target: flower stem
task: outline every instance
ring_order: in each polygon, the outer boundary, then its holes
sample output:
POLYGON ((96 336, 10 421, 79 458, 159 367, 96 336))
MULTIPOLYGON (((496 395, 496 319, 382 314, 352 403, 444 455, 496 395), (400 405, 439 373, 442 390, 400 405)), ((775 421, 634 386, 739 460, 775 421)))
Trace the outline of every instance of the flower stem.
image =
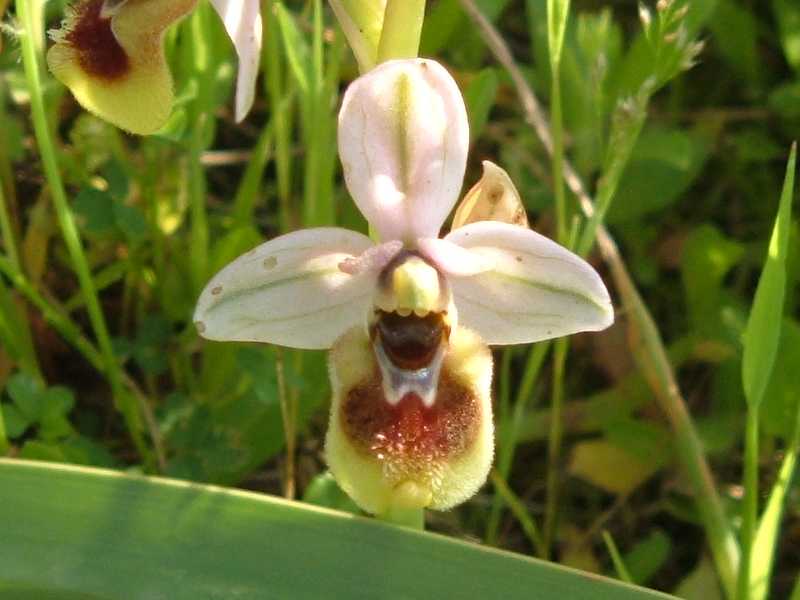
POLYGON ((383 27, 378 48, 378 64, 392 59, 417 57, 418 55, 425 10, 425 0, 387 0, 384 16, 383 27))
POLYGON ((29 90, 33 125, 36 139, 60 228, 85 301, 90 320, 102 354, 106 372, 116 405, 124 417, 127 428, 141 456, 149 466, 153 464, 152 455, 143 439, 141 421, 134 400, 123 390, 121 368, 113 353, 110 337, 81 241, 67 199, 54 147, 47 121, 40 75, 40 59, 34 34, 40 29, 34 15, 40 14, 41 2, 30 0, 16 0, 17 15, 23 25, 19 36, 25 74, 29 90))
POLYGON ((386 513, 376 516, 379 520, 396 525, 422 531, 424 528, 424 509, 406 509, 390 508, 386 513))

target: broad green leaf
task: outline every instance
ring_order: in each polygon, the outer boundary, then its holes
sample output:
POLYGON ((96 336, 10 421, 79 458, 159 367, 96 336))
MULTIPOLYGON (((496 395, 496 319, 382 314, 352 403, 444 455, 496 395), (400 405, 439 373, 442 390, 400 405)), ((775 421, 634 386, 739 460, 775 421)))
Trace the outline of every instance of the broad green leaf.
POLYGON ((793 145, 789 159, 778 212, 769 245, 767 258, 757 288, 743 341, 744 345, 742 368, 743 385, 747 401, 750 406, 756 408, 760 405, 771 374, 779 341, 781 318, 783 311, 786 275, 785 268, 790 230, 796 158, 796 145, 793 145))
POLYGON ((681 581, 674 593, 678 597, 687 600, 723 600, 723 596, 719 585, 717 576, 714 570, 713 564, 707 556, 703 556, 700 561, 699 565, 686 577, 681 581))
POLYGON ((281 3, 276 3, 276 14, 286 54, 291 71, 297 83, 303 94, 308 94, 311 75, 309 65, 309 50, 308 45, 299 30, 295 22, 294 17, 281 3))
POLYGON ((20 437, 27 429, 31 423, 22 412, 18 409, 16 405, 4 403, 0 405, 0 411, 2 411, 2 418, 4 422, 5 430, 5 435, 9 438, 14 439, 20 437))
POLYGON ((655 529, 646 537, 635 544, 624 556, 623 560, 634 583, 643 584, 648 582, 670 557, 673 545, 668 535, 660 529, 655 529))
POLYGON ((721 312, 730 302, 723 302, 723 280, 732 267, 736 265, 744 253, 744 248, 741 244, 729 239, 712 225, 704 224, 693 230, 685 241, 681 259, 681 273, 687 306, 694 330, 702 334, 717 338, 721 338, 722 320, 721 312))
POLYGON ((38 421, 42 413, 42 389, 40 385, 34 378, 27 374, 23 373, 17 373, 8 380, 6 389, 9 396, 20 411, 28 420, 34 422, 38 421))
POLYGON ((573 475, 581 478, 613 494, 627 494, 646 481, 658 470, 659 466, 636 455, 616 445, 603 440, 591 440, 577 443, 573 449, 568 470, 573 475), (625 465, 624 469, 619 465, 625 465))
POLYGON ((607 216, 608 221, 616 224, 633 222, 645 215, 665 209, 678 200, 699 174, 708 156, 708 142, 700 135, 677 129, 650 127, 644 129, 633 150, 629 161, 622 175, 614 201, 607 216))
POLYGON ((759 27, 753 12, 740 3, 733 0, 717 0, 717 7, 708 25, 720 54, 729 64, 731 69, 740 74, 751 85, 758 85, 764 70, 757 46, 758 40, 759 27))
POLYGON ((82 594, 108 600, 151 598, 222 600, 232 598, 520 598, 587 600, 634 600, 669 596, 556 565, 430 533, 412 531, 372 520, 252 493, 160 479, 127 476, 108 471, 0 459, 0 505, 8 509, 0 512, 0 586, 0 600, 18 599, 13 589, 34 588, 63 600, 82 594))
POLYGON ((115 215, 113 208, 114 201, 109 192, 88 187, 80 190, 74 200, 74 207, 82 227, 89 233, 100 235, 106 235, 114 233, 116 225, 115 215))
POLYGON ((120 201, 115 201, 112 206, 114 221, 118 229, 123 233, 130 243, 135 243, 143 241, 147 233, 148 226, 144 215, 139 207, 125 204, 120 201))

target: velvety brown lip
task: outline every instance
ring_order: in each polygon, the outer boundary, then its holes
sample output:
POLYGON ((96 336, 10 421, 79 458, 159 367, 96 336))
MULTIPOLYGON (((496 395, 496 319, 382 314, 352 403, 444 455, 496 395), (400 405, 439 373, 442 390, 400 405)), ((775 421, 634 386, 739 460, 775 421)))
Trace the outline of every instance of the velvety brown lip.
POLYGON ((102 79, 111 81, 123 78, 130 71, 130 62, 127 55, 116 39, 111 29, 111 19, 101 17, 101 11, 104 0, 89 0, 83 2, 74 9, 76 13, 74 20, 69 30, 65 35, 65 40, 76 52, 80 66, 87 74, 102 79))
POLYGON ((343 431, 359 449, 379 459, 437 460, 444 458, 455 458, 466 450, 475 439, 480 421, 480 407, 478 401, 468 388, 455 382, 446 372, 442 372, 435 402, 431 407, 425 407, 419 397, 412 393, 408 394, 394 407, 384 400, 379 372, 372 378, 350 390, 343 402, 341 415, 343 431))
POLYGON ((449 334, 449 329, 444 322, 444 315, 440 313, 431 313, 423 318, 413 314, 406 316, 401 316, 396 313, 388 313, 381 311, 375 326, 377 334, 388 358, 399 368, 414 370, 429 366, 442 341, 446 341, 449 334))

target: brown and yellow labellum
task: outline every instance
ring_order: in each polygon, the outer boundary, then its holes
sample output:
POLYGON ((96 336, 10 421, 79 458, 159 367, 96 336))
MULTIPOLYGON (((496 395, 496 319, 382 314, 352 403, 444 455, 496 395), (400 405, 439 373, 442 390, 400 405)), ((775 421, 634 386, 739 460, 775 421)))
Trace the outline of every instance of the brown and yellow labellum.
POLYGON ((373 514, 385 514, 389 511, 425 507, 442 510, 450 508, 470 498, 486 480, 493 457, 493 428, 490 396, 492 361, 490 351, 475 333, 463 328, 456 328, 450 334, 440 373, 435 401, 428 407, 415 394, 408 394, 394 405, 385 400, 382 378, 372 342, 363 328, 356 327, 344 334, 331 349, 330 366, 333 395, 330 422, 326 442, 326 454, 329 467, 339 483, 361 508, 373 514))
POLYGON ((117 126, 134 134, 147 135, 161 128, 169 118, 174 98, 173 83, 163 50, 163 39, 166 29, 194 8, 198 0, 80 0, 71 6, 61 28, 51 34, 55 42, 47 54, 48 66, 56 78, 66 85, 84 108, 117 126))

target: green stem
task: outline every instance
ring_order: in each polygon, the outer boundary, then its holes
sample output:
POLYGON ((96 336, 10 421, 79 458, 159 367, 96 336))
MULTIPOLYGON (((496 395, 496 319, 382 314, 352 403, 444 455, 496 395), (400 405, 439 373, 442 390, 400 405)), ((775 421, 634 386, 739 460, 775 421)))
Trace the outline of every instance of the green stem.
POLYGON ((235 227, 245 226, 253 222, 253 215, 259 195, 260 185, 264 175, 264 171, 273 153, 273 145, 275 118, 274 112, 267 124, 263 127, 241 179, 234 197, 232 213, 235 227))
POLYGON ((752 557, 752 552, 755 535, 758 510, 758 478, 759 412, 758 407, 748 405, 745 432, 744 474, 743 480, 744 488, 744 496, 742 508, 742 524, 740 533, 742 554, 737 584, 737 600, 750 600, 750 568, 752 557))
POLYGON ((555 539, 558 511, 561 451, 563 428, 564 369, 568 346, 568 341, 565 337, 556 341, 553 362, 553 375, 551 411, 551 422, 548 440, 548 458, 546 484, 547 491, 546 495, 544 529, 545 557, 549 559, 555 539))
POLYGON ((288 499, 295 499, 295 457, 296 435, 296 400, 296 396, 287 393, 284 371, 284 352, 279 347, 276 351, 276 358, 275 362, 277 386, 286 447, 286 461, 284 483, 284 496, 288 499))
MULTIPOLYGON (((551 98, 551 125, 553 133, 552 173, 554 190, 556 213, 557 239, 561 244, 566 244, 567 228, 566 203, 563 170, 564 147, 563 138, 563 126, 560 79, 560 73, 557 69, 552 75, 551 98)), ((557 64, 556 68, 561 65, 557 64)))
POLYGON ((278 22, 273 7, 266 2, 262 2, 262 12, 265 16, 266 27, 263 59, 266 91, 271 107, 271 119, 274 124, 275 165, 279 205, 279 217, 280 231, 286 232, 292 229, 293 222, 290 198, 291 188, 291 138, 292 104, 287 102, 287 98, 295 96, 289 89, 286 81, 282 46, 280 42, 278 22))
POLYGON ((406 509, 390 508, 386 513, 376 516, 379 520, 396 525, 422 531, 425 525, 424 518, 424 509, 406 509))
POLYGON ((0 411, 0 456, 7 454, 10 448, 10 445, 6 433, 2 411, 0 411))
POLYGON ((392 59, 405 58, 414 58, 418 56, 421 35, 425 12, 425 0, 387 0, 382 31, 378 48, 378 64, 392 59))
MULTIPOLYGON (((0 239, 2 239, 4 249, 9 258, 16 267, 20 268, 20 261, 17 246, 17 242, 13 227, 11 218, 3 187, 3 180, 0 176, 0 239)), ((0 119, 0 127, 2 127, 2 119, 0 119)))
POLYGON ((148 464, 152 464, 152 456, 143 439, 141 423, 135 404, 123 390, 121 369, 113 353, 110 336, 94 285, 91 273, 67 199, 58 164, 56 152, 47 122, 40 75, 40 63, 35 41, 30 33, 38 30, 34 15, 41 3, 30 0, 16 0, 17 15, 22 25, 22 30, 19 35, 25 74, 30 94, 31 112, 36 140, 59 223, 68 253, 85 299, 90 321, 100 348, 114 399, 125 420, 128 431, 142 457, 148 464))
POLYGON ((208 51, 208 29, 206 25, 206 7, 200 7, 191 17, 192 46, 194 59, 194 72, 198 87, 198 96, 195 103, 194 124, 190 140, 188 174, 189 201, 191 217, 190 240, 190 252, 192 281, 194 289, 198 291, 204 286, 207 275, 209 235, 206 201, 206 181, 204 169, 201 160, 205 146, 209 119, 208 108, 210 91, 208 81, 211 76, 211 66, 208 51))
POLYGON ((608 531, 604 530, 601 534, 606 545, 619 578, 628 583, 633 583, 633 580, 625 564, 613 539, 608 531))

